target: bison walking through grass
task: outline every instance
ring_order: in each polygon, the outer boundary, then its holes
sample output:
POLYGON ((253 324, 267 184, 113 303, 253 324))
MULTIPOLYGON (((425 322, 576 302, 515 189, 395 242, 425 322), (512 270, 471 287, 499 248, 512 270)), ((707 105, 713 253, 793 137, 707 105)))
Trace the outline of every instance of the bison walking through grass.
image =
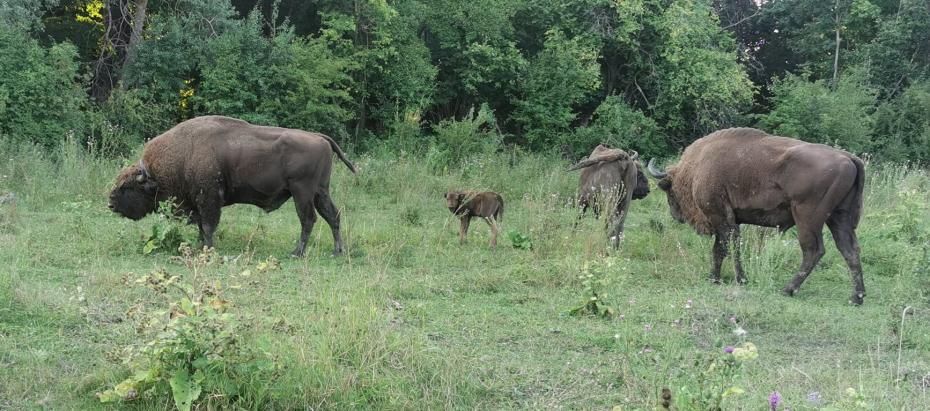
POLYGON ((795 293, 825 253, 822 235, 823 224, 827 225, 850 270, 854 290, 850 302, 857 305, 861 304, 865 295, 856 229, 862 212, 865 171, 863 162, 855 156, 844 151, 820 144, 813 144, 794 139, 769 135, 762 131, 749 128, 732 128, 718 131, 695 141, 684 152, 679 162, 665 172, 656 170, 651 159, 647 171, 659 180, 658 185, 666 193, 671 214, 678 222, 687 222, 702 234, 715 236, 711 280, 719 282, 721 266, 731 240, 736 244, 734 262, 737 282, 744 284, 747 280, 741 265, 739 250, 740 224, 776 227, 783 231, 796 225, 803 258, 799 270, 782 291, 789 296, 795 293))

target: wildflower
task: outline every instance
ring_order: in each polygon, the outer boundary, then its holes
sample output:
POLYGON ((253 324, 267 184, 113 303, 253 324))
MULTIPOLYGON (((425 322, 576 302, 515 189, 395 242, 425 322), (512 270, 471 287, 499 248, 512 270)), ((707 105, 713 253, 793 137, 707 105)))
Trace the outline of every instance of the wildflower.
POLYGON ((736 336, 741 337, 745 336, 747 333, 747 331, 741 327, 738 326, 737 328, 733 330, 733 332, 736 336))
POLYGON ((776 391, 774 391, 770 394, 769 401, 771 411, 775 411, 780 403, 781 399, 780 393, 776 391))
POLYGON ((735 315, 731 315, 728 320, 729 320, 730 323, 735 325, 737 323, 737 319, 736 319, 735 315))
POLYGON ((734 348, 732 352, 734 358, 740 361, 745 361, 752 360, 758 357, 758 352, 756 347, 753 343, 749 342, 745 342, 739 346, 734 348))
POLYGON ((634 305, 636 302, 635 298, 632 298, 628 300, 628 302, 630 305, 634 305))
POLYGON ((677 327, 680 326, 681 320, 682 319, 677 319, 673 321, 673 326, 677 327))
POLYGON ((690 299, 688 299, 684 307, 686 309, 691 309, 692 307, 692 300, 690 299))
POLYGON ((651 331, 652 330, 652 326, 649 324, 645 324, 644 326, 644 330, 647 332, 651 331))
POLYGON ((732 354, 734 350, 734 347, 732 346, 727 346, 724 348, 724 352, 727 354, 732 354))
POLYGON ((624 320, 625 316, 624 314, 620 314, 619 317, 620 320, 624 320))

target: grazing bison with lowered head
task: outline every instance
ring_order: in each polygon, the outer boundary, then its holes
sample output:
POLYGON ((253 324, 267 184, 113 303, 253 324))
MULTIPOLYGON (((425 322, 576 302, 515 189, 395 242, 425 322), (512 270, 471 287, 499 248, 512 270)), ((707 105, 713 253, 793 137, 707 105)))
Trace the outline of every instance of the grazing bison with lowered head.
POLYGON ((154 211, 158 202, 172 197, 177 200, 179 210, 190 216, 190 221, 198 224, 201 240, 205 246, 212 247, 214 232, 219 222, 222 206, 240 203, 253 204, 268 212, 275 210, 290 198, 294 198, 302 230, 293 255, 302 256, 316 219, 316 209, 331 227, 334 240, 334 255, 343 252, 339 212, 329 196, 329 188, 333 152, 355 173, 355 169, 335 142, 326 135, 285 128, 258 126, 233 118, 218 116, 204 116, 185 121, 146 143, 140 161, 121 170, 109 198, 109 209, 135 221, 154 211))
POLYGON ((581 219, 589 206, 593 209, 595 216, 599 216, 603 201, 609 201, 608 210, 612 209, 610 222, 612 226, 608 234, 614 248, 618 247, 624 230, 623 226, 631 200, 644 198, 649 192, 648 182, 636 162, 638 155, 634 150, 632 156, 622 150, 609 148, 603 145, 598 145, 587 159, 583 160, 569 168, 569 171, 583 169, 579 178, 578 201, 581 211, 578 218, 581 219))
POLYGON ((749 128, 736 128, 717 131, 696 141, 686 148, 679 162, 664 172, 655 169, 651 159, 648 168, 649 174, 659 179, 658 185, 666 193, 671 214, 677 221, 690 223, 700 234, 714 235, 712 280, 718 283, 722 261, 728 253, 728 241, 732 239, 736 243, 734 261, 737 283, 746 282, 739 255, 739 224, 747 224, 779 228, 782 232, 796 225, 803 257, 800 269, 782 291, 793 296, 824 254, 822 227, 827 225, 850 270, 854 288, 851 303, 860 305, 865 295, 856 230, 862 211, 864 180, 864 164, 859 158, 842 150, 783 137, 769 135, 762 131, 749 128))
POLYGON ((464 244, 471 218, 482 217, 489 225, 492 231, 491 246, 497 246, 497 237, 500 229, 499 225, 504 209, 504 202, 502 197, 497 193, 489 191, 482 192, 467 190, 448 192, 444 194, 447 207, 454 215, 460 216, 461 220, 460 231, 460 244, 464 244))

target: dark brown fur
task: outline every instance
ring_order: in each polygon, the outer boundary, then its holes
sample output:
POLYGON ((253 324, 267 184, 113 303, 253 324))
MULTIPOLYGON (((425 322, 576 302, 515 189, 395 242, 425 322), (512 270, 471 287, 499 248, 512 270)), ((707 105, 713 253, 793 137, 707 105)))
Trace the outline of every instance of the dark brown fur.
POLYGON ((481 217, 490 225, 492 232, 491 246, 497 246, 497 236, 500 229, 499 224, 501 220, 504 209, 504 202, 502 197, 498 194, 494 192, 479 192, 468 190, 448 192, 444 194, 446 201, 447 208, 454 214, 461 217, 460 234, 460 243, 464 243, 470 223, 470 220, 475 217, 481 217))
MULTIPOLYGON (((739 245, 739 224, 748 224, 778 228, 783 231, 796 225, 803 259, 799 270, 783 291, 786 295, 794 295, 824 254, 822 231, 824 223, 828 226, 840 251, 850 268, 854 291, 851 302, 860 305, 865 295, 859 254, 860 250, 855 231, 862 212, 864 180, 864 164, 860 159, 842 150, 783 137, 771 136, 762 131, 748 128, 737 128, 718 131, 695 141, 684 152, 679 162, 664 174, 650 168, 650 173, 660 178, 659 187, 666 192, 671 213, 677 221, 690 223, 700 234, 714 234, 712 280, 719 281, 721 265, 728 252, 728 244, 731 239, 739 245)), ((736 280, 741 283, 746 282, 737 245, 734 258, 736 280)))
POLYGON ((331 227, 335 245, 334 255, 341 253, 343 248, 339 227, 339 212, 328 195, 333 152, 355 173, 354 168, 336 143, 326 135, 285 128, 258 126, 233 118, 218 116, 204 116, 185 121, 146 143, 140 162, 123 169, 117 177, 109 202, 111 210, 131 219, 139 219, 155 210, 158 202, 173 197, 178 201, 180 210, 190 215, 191 221, 199 225, 201 241, 207 246, 213 246, 213 234, 219 222, 222 207, 237 203, 253 204, 269 212, 278 208, 290 198, 294 198, 301 225, 301 233, 293 254, 299 256, 303 254, 318 211, 331 227))
POLYGON ((608 237, 615 248, 619 246, 619 239, 622 235, 624 230, 624 222, 630 206, 631 200, 644 198, 649 192, 648 182, 642 172, 638 163, 624 151, 617 149, 612 149, 602 145, 598 145, 587 159, 575 165, 572 169, 582 169, 579 180, 578 193, 578 204, 581 208, 580 219, 590 206, 597 217, 600 213, 601 207, 598 199, 611 201, 612 212, 608 237), (631 192, 627 187, 635 187, 631 192), (602 158, 606 161, 597 161, 602 158))

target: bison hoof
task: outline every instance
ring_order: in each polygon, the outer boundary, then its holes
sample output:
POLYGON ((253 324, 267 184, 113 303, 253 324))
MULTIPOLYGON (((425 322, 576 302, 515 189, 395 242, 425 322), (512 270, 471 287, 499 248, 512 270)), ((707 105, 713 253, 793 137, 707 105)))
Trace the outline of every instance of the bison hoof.
POLYGON ((707 279, 713 284, 719 285, 721 282, 720 278, 710 277, 707 279))
POLYGON ((331 253, 331 257, 339 257, 343 255, 343 251, 341 250, 334 250, 332 254, 331 253))
POLYGON ((849 303, 853 305, 858 306, 862 305, 864 297, 864 293, 858 293, 856 294, 855 294, 850 298, 849 303))
POLYGON ((792 288, 788 287, 782 289, 782 294, 783 294, 789 297, 793 297, 796 292, 796 290, 792 288))
POLYGON ((305 254, 301 251, 293 251, 290 256, 293 258, 303 258, 305 254))
POLYGON ((736 280, 737 284, 741 285, 745 285, 748 284, 748 279, 744 277, 737 277, 736 280))

